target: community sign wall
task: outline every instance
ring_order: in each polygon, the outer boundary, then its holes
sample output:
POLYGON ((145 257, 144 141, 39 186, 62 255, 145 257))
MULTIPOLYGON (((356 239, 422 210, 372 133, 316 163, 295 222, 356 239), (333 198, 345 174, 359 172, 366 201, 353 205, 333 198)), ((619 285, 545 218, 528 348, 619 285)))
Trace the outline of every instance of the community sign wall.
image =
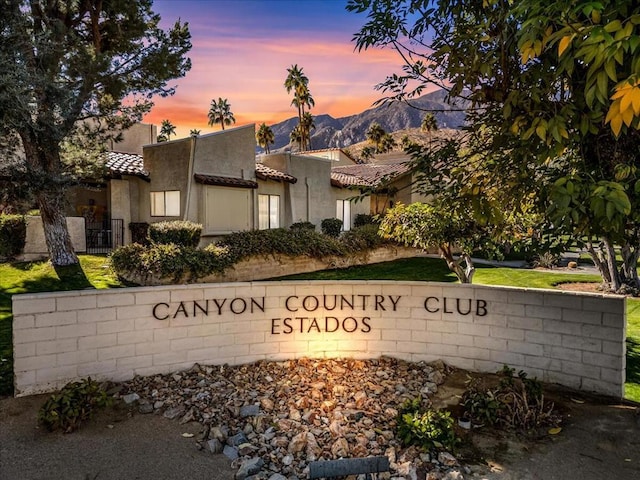
POLYGON ((543 380, 579 389, 622 397, 625 374, 625 301, 623 297, 566 292, 437 283, 368 281, 306 282, 260 282, 151 287, 17 295, 13 297, 15 392, 19 396, 54 390, 68 382, 85 377, 123 381, 134 376, 174 372, 197 364, 244 364, 262 360, 284 360, 302 357, 349 357, 362 359, 389 356, 412 361, 442 360, 451 365, 475 371, 496 372, 505 364, 543 380))

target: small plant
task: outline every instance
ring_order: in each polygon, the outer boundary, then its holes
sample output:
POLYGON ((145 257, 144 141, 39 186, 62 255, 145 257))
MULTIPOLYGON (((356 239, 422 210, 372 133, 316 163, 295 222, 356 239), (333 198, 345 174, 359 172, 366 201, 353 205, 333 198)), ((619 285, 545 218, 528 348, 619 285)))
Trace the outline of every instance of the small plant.
POLYGON ((379 220, 376 215, 366 214, 356 214, 353 224, 355 228, 361 227, 367 225, 374 224, 379 225, 379 220))
POLYGON ((0 215, 0 258, 12 258, 20 254, 24 250, 26 235, 26 222, 24 216, 20 215, 3 215, 0 215))
POLYGON ((111 400, 97 382, 94 381, 90 378, 77 382, 73 382, 66 385, 57 393, 50 396, 38 413, 38 422, 44 426, 50 431, 61 429, 66 433, 72 432, 78 428, 82 422, 92 417, 96 409, 105 407, 110 405, 111 400))
POLYGON ((149 238, 152 243, 157 244, 174 244, 186 247, 197 247, 199 242, 202 231, 202 225, 188 221, 168 221, 166 222, 159 222, 149 225, 149 238))
POLYGON ((342 220, 336 218, 328 218, 322 220, 321 225, 321 229, 324 234, 335 238, 339 237, 342 230, 343 224, 342 220))
POLYGON ((548 251, 538 254, 534 259, 533 266, 537 268, 542 268, 551 269, 557 266, 559 262, 560 258, 557 254, 548 251))
POLYGON ((316 226, 316 225, 308 221, 300 221, 302 222, 297 222, 292 224, 290 227, 291 230, 305 229, 310 230, 314 230, 315 232, 316 226))
POLYGON ((415 445, 426 450, 437 448, 453 449, 459 441, 455 434, 453 419, 448 411, 428 409, 424 411, 417 410, 400 413, 398 421, 398 436, 403 446, 415 445))
POLYGON ((526 431, 541 426, 556 426, 560 419, 555 413, 553 404, 545 401, 542 389, 542 384, 536 379, 528 378, 526 372, 520 371, 515 377, 515 370, 505 365, 498 373, 500 380, 498 385, 492 388, 487 387, 481 380, 470 378, 467 382, 467 388, 461 399, 461 403, 467 416, 476 424, 499 425, 526 431))

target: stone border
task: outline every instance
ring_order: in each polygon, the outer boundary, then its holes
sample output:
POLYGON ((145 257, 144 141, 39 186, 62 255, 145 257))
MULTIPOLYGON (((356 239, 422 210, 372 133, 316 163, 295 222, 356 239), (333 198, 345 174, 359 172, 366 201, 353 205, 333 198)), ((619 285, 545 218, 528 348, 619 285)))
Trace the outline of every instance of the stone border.
POLYGON ((626 312, 624 297, 556 291, 418 282, 353 281, 335 282, 300 281, 209 284, 15 295, 13 299, 15 388, 18 396, 53 390, 85 376, 120 381, 139 375, 166 373, 189 368, 195 363, 240 365, 260 360, 281 360, 303 357, 336 357, 371 358, 389 356, 411 361, 441 360, 460 368, 494 373, 505 364, 545 381, 622 398, 624 385, 626 312))

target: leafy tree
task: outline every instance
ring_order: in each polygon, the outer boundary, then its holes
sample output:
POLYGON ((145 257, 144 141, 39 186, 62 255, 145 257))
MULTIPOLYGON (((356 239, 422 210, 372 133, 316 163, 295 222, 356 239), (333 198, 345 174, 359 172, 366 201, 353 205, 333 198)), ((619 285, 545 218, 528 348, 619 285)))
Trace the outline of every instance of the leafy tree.
MULTIPOLYGON (((379 87, 393 99, 409 99, 433 84, 446 88, 451 99, 466 98, 472 102, 468 120, 472 141, 468 154, 484 158, 485 171, 491 173, 472 186, 478 193, 489 187, 488 180, 496 181, 515 198, 536 192, 555 235, 570 234, 576 239, 586 239, 586 245, 609 288, 618 290, 625 285, 638 289, 637 262, 640 255, 640 183, 636 168, 640 153, 640 4, 632 0, 576 1, 446 0, 442 1, 410 0, 391 2, 380 0, 350 0, 347 9, 368 14, 367 22, 355 36, 357 48, 388 47, 396 49, 407 63, 402 73, 389 76, 379 87), (616 265, 614 245, 620 245, 623 263, 616 265), (482 131, 485 143, 481 144, 473 133, 482 131)), ((469 183, 474 174, 461 175, 458 180, 469 183)))
POLYGON ((266 123, 261 123, 256 134, 256 140, 259 146, 264 149, 265 153, 268 154, 270 153, 270 149, 269 145, 275 143, 275 137, 271 127, 267 126, 266 123))
POLYGON ((176 127, 168 119, 164 119, 161 123, 161 128, 160 133, 158 136, 158 142, 166 141, 170 140, 171 135, 175 135, 176 127))
POLYGON ((230 109, 230 105, 227 99, 218 98, 218 100, 213 99, 211 102, 210 109, 208 113, 208 119, 209 117, 208 125, 211 126, 220 123, 222 130, 224 130, 225 125, 230 125, 235 123, 235 118, 230 109))
POLYGON ((287 93, 294 92, 294 97, 291 104, 297 108, 300 131, 295 134, 295 137, 298 138, 299 150, 302 151, 307 150, 310 142, 310 128, 308 132, 303 125, 305 114, 305 106, 310 109, 316 104, 308 87, 309 81, 308 77, 303 73, 303 67, 299 68, 296 64, 287 69, 288 75, 284 83, 287 93))
POLYGON ((63 2, 59 0, 41 0, 37 2, 15 0, 2 3, 0 19, 0 71, 3 77, 0 92, 0 163, 2 184, 14 187, 21 185, 32 194, 41 213, 47 247, 54 267, 75 266, 79 264, 71 243, 64 215, 65 190, 76 180, 63 161, 63 144, 79 137, 95 139, 95 144, 137 121, 152 108, 154 95, 168 96, 174 93, 175 87, 167 85, 170 80, 184 75, 190 68, 190 62, 186 55, 191 47, 188 26, 178 22, 167 32, 159 28, 160 17, 152 12, 150 0, 119 2, 63 2))

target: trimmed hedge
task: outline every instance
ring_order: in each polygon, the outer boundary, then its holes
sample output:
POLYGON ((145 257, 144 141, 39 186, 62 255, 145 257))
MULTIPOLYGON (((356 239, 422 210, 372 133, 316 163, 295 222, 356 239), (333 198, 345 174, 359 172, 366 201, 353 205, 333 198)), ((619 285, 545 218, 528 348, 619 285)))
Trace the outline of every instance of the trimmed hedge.
POLYGON ((25 247, 26 235, 26 221, 24 216, 20 215, 0 215, 0 258, 13 258, 22 253, 25 247))
POLYGON ((257 256, 281 255, 320 258, 335 256, 339 257, 361 253, 380 246, 388 242, 377 236, 377 225, 368 225, 345 233, 341 238, 337 239, 306 228, 243 231, 229 234, 217 243, 209 245, 203 249, 172 244, 161 244, 155 243, 148 246, 132 244, 118 248, 111 254, 111 265, 117 275, 124 277, 133 274, 142 278, 153 276, 170 278, 175 282, 190 282, 214 274, 219 274, 244 259, 257 256))
POLYGON ((356 214, 353 224, 355 228, 361 227, 366 225, 375 224, 377 225, 381 222, 374 215, 368 214, 356 214))
POLYGON ((310 222, 306 221, 301 221, 303 222, 298 222, 294 223, 289 227, 291 230, 304 229, 314 230, 316 229, 316 225, 310 222))
POLYGON ((336 218, 328 218, 322 220, 321 225, 321 229, 324 234, 335 238, 339 237, 343 227, 343 221, 336 218))
POLYGON ((150 241, 155 244, 174 244, 187 247, 197 247, 199 243, 203 225, 188 221, 165 221, 150 224, 148 233, 150 241))

